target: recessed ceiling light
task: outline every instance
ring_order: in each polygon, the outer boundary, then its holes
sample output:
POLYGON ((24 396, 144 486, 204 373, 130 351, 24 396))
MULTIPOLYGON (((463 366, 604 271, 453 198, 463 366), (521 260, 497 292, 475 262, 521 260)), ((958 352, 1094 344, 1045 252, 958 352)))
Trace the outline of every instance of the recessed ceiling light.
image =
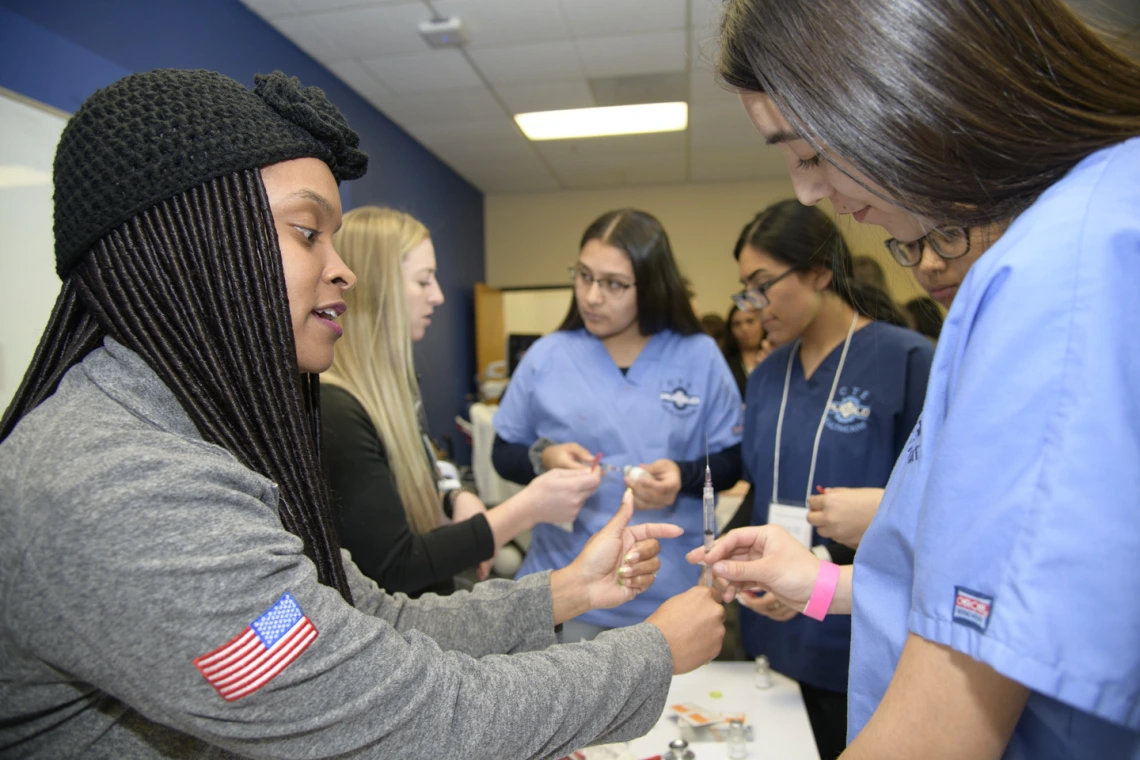
POLYGON ((526 136, 533 141, 678 131, 687 129, 687 102, 659 103, 537 112, 518 114, 514 118, 526 136))

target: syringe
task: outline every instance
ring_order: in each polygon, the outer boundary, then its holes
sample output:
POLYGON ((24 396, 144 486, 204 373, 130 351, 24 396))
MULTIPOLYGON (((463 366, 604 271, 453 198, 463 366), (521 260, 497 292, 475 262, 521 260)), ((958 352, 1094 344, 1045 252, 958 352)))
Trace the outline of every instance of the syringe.
MULTIPOLYGON (((706 554, 712 549, 716 534, 715 495, 711 478, 711 470, 709 466, 708 443, 708 437, 706 432, 706 467, 704 484, 702 494, 704 529, 703 543, 706 554)), ((712 587, 712 571, 706 566, 703 572, 705 585, 712 587)))

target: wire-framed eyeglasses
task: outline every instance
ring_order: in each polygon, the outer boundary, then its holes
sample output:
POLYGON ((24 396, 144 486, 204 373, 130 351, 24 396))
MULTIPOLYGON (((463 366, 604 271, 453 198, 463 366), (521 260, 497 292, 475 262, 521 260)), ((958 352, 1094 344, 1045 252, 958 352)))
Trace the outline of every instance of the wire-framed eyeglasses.
POLYGON ((891 238, 884 243, 897 263, 905 267, 913 267, 921 262, 924 246, 928 243, 935 253, 943 259, 951 260, 959 258, 969 253, 971 245, 969 229, 960 226, 931 231, 926 235, 912 242, 904 242, 891 238))
POLYGON ((758 311, 769 305, 770 300, 766 293, 771 287, 794 272, 801 271, 797 268, 793 267, 769 281, 748 287, 744 290, 731 296, 734 303, 740 311, 758 311))
POLYGON ((636 283, 622 281, 604 277, 596 277, 590 272, 578 266, 571 266, 568 271, 572 282, 584 290, 588 290, 592 284, 597 283, 602 292, 611 296, 621 296, 628 292, 636 283))

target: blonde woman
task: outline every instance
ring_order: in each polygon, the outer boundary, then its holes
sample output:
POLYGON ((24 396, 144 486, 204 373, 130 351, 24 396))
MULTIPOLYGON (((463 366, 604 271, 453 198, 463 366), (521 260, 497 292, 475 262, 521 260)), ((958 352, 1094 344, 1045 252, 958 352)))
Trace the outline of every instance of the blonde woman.
MULTIPOLYGON (((339 510, 341 540, 361 570, 388 591, 417 595, 429 591, 446 594, 454 589, 453 575, 479 565, 479 577, 485 577, 498 547, 541 522, 570 522, 598 487, 600 474, 586 471, 555 470, 535 480, 529 488, 489 511, 473 493, 452 490, 440 497, 434 460, 423 438, 418 385, 413 365, 412 344, 424 336, 434 309, 445 301, 436 278, 435 252, 428 229, 411 215, 370 205, 345 213, 342 227, 334 237, 334 246, 358 278, 357 288, 344 294, 349 310, 338 320, 345 327, 331 369, 321 377, 323 459, 339 510)), ((653 573, 656 558, 631 566, 628 577, 653 573)))

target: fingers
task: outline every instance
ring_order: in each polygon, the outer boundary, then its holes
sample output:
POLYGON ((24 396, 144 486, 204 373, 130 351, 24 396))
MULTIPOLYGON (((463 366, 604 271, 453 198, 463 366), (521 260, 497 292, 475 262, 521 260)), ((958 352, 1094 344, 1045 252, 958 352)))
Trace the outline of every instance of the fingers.
POLYGON ((810 511, 818 511, 824 509, 826 500, 825 498, 825 494, 816 494, 808 497, 807 501, 807 505, 810 511))
POLYGON ((681 536, 684 532, 682 528, 674 524, 666 523, 642 523, 630 527, 629 529, 635 540, 640 541, 650 539, 673 538, 681 536))
POLYGON ((634 511, 633 504, 633 496, 630 490, 626 489, 621 502, 619 509, 606 525, 600 532, 611 532, 619 534, 625 529, 632 517, 634 511))
POLYGON ((641 560, 646 560, 658 555, 660 551, 660 543, 655 539, 651 539, 637 540, 630 551, 625 555, 625 563, 628 564, 641 560))
MULTIPOLYGON (((722 535, 705 557, 703 547, 698 548, 701 553, 694 561, 714 563, 724 558, 743 552, 756 557, 762 555, 769 529, 768 526, 751 526, 734 530, 722 535)), ((694 562, 692 558, 696 550, 690 553, 690 562, 694 562)))
POLYGON ((823 526, 827 521, 826 515, 822 512, 809 509, 806 518, 807 522, 816 527, 823 526))
POLYGON ((585 466, 589 466, 593 464, 595 460, 595 455, 590 452, 584 447, 577 443, 567 443, 567 453, 578 463, 585 466))

